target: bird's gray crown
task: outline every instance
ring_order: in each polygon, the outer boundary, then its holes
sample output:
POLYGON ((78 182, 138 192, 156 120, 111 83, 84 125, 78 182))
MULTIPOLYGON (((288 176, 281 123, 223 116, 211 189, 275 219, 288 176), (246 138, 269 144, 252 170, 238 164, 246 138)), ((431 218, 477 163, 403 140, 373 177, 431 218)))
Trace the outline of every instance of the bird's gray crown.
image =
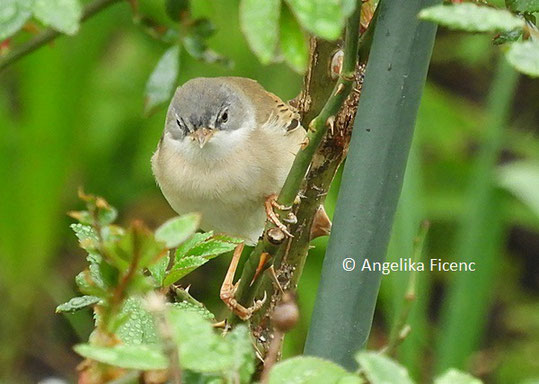
POLYGON ((166 129, 177 139, 181 139, 191 132, 195 131, 200 128, 228 131, 239 129, 247 120, 250 113, 252 114, 252 105, 243 92, 234 85, 222 78, 197 78, 188 81, 177 89, 169 107, 167 115, 166 129))

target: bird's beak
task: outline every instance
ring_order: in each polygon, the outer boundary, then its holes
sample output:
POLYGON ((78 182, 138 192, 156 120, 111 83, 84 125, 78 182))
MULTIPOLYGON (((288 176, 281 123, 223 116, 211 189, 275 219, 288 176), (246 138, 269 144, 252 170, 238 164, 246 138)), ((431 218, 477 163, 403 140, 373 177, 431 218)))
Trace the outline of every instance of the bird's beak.
POLYGON ((190 134, 191 139, 198 142, 200 148, 203 148, 205 145, 210 139, 213 136, 214 132, 212 129, 204 128, 199 128, 190 134))

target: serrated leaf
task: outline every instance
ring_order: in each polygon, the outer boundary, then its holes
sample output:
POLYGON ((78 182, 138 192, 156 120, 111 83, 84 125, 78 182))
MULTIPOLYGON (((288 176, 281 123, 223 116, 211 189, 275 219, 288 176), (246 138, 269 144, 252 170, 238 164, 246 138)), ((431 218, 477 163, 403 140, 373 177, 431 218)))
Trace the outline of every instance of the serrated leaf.
POLYGON ((87 344, 79 344, 74 346, 74 350, 83 357, 107 364, 127 369, 150 370, 159 370, 168 368, 168 358, 163 354, 159 345, 118 345, 111 347, 104 347, 87 344))
POLYGON ((2 0, 0 7, 0 41, 1 41, 13 35, 20 30, 31 16, 31 12, 32 0, 2 0))
POLYGON ((74 224, 69 225, 75 233, 76 237, 78 238, 80 247, 87 251, 90 254, 97 254, 98 240, 99 240, 96 232, 91 226, 78 223, 74 224))
POLYGON ((358 362, 365 375, 371 384, 414 384, 406 369, 393 360, 383 355, 373 352, 361 352, 356 355, 356 359, 358 362))
POLYGON ((466 373, 459 371, 455 369, 450 369, 434 380, 434 384, 482 384, 482 381, 466 373))
POLYGON ((257 56, 262 64, 266 64, 270 63, 274 55, 279 36, 279 28, 280 0, 266 0, 262 1, 256 0, 241 0, 239 9, 240 25, 249 45, 251 49, 257 56))
POLYGON ((220 241, 218 240, 210 239, 193 247, 187 252, 186 256, 198 256, 203 257, 208 259, 231 251, 235 249, 237 245, 233 243, 229 243, 220 241))
POLYGON ((172 307, 168 313, 168 318, 173 330, 174 338, 179 348, 180 361, 183 368, 199 372, 213 373, 230 371, 234 366, 233 352, 230 344, 220 336, 216 334, 210 323, 197 313, 187 311, 172 307))
POLYGON ((289 7, 283 7, 281 14, 280 31, 280 45, 281 51, 287 64, 298 73, 302 73, 306 70, 308 61, 308 48, 306 38, 300 26, 288 8, 289 7))
POLYGON ((120 271, 126 271, 131 263, 136 262, 137 269, 141 269, 145 267, 153 261, 156 261, 165 256, 167 251, 162 243, 156 240, 153 234, 145 225, 140 222, 134 222, 125 234, 115 241, 106 241, 104 244, 107 260, 120 271))
POLYGON ((506 0, 505 3, 508 9, 515 12, 526 12, 528 13, 539 12, 539 0, 506 0))
POLYGON ((81 272, 75 277, 75 281, 78 288, 80 292, 84 294, 93 296, 104 297, 106 293, 102 280, 100 279, 97 281, 93 278, 90 270, 86 270, 81 272))
POLYGON ((79 29, 82 10, 79 0, 34 0, 33 11, 34 16, 44 24, 64 33, 71 35, 75 34, 79 29))
POLYGON ((233 237, 227 235, 221 234, 215 234, 213 237, 213 239, 218 240, 224 242, 233 243, 237 245, 243 242, 243 240, 239 238, 233 237))
POLYGON ((499 168, 497 177, 499 185, 510 192, 526 205, 539 217, 539 164, 524 161, 520 161, 505 165, 499 168))
POLYGON ((330 40, 335 40, 340 37, 345 24, 345 12, 349 12, 349 6, 347 1, 344 3, 348 5, 343 6, 342 2, 338 0, 286 0, 290 7, 300 23, 305 29, 322 38, 330 40))
POLYGON ((153 318, 151 314, 143 308, 142 304, 140 299, 131 297, 125 303, 122 312, 126 317, 125 321, 121 324, 116 332, 116 334, 124 344, 128 345, 137 344, 155 344, 159 343, 159 338, 156 332, 153 318))
POLYGON ((73 313, 77 311, 94 305, 98 303, 101 299, 95 296, 86 295, 79 297, 75 297, 71 299, 67 302, 57 306, 56 313, 73 313))
POLYGON ((152 112, 156 107, 170 99, 175 88, 178 75, 180 62, 179 57, 180 53, 179 46, 175 45, 167 50, 159 60, 148 80, 146 84, 145 93, 145 112, 148 114, 152 112))
POLYGON ((528 41, 512 43, 506 53, 506 58, 511 65, 520 72, 532 77, 539 77, 539 41, 526 40, 528 41))
POLYGON ((177 247, 175 258, 177 260, 182 257, 187 255, 188 251, 195 246, 205 241, 213 236, 213 231, 202 233, 197 233, 193 234, 190 238, 177 247))
POLYGON ((334 363, 320 358, 303 356, 288 359, 279 363, 270 371, 269 384, 287 384, 291 383, 300 384, 339 384, 345 381, 348 384, 361 384, 362 380, 358 377, 346 371, 345 369, 334 363))
POLYGON ((448 28, 462 30, 473 32, 485 32, 489 31, 496 32, 510 31, 518 28, 522 29, 524 26, 524 21, 506 10, 492 8, 485 6, 481 6, 471 3, 460 3, 462 4, 444 5, 438 5, 424 9, 419 12, 419 18, 435 22, 448 28))
POLYGON ((255 357, 249 330, 246 325, 240 325, 235 328, 227 335, 226 340, 231 344, 233 353, 234 363, 234 375, 240 378, 238 382, 247 384, 251 382, 251 377, 255 369, 255 357))
POLYGON ((181 310, 189 311, 194 312, 202 316, 204 319, 212 321, 216 319, 215 318, 214 314, 209 311, 206 307, 185 301, 180 302, 172 303, 171 304, 172 306, 181 310))
POLYGON ((164 278, 163 286, 167 286, 179 280, 207 262, 209 260, 203 257, 195 256, 186 256, 176 262, 176 263, 171 269, 165 279, 164 278))
POLYGON ((173 248, 177 247, 195 233, 200 223, 200 215, 196 213, 191 213, 168 220, 155 231, 155 238, 159 241, 161 241, 166 244, 167 248, 173 248))
POLYGON ((158 286, 163 286, 164 278, 165 278, 167 269, 170 262, 170 257, 168 253, 163 257, 156 262, 148 266, 148 269, 155 280, 158 286))

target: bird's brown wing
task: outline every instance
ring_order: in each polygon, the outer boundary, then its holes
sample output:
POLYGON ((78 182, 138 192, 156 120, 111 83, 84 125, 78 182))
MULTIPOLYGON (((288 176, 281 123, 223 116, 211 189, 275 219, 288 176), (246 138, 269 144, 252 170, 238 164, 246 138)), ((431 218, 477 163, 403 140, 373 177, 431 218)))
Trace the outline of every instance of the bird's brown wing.
POLYGON ((295 109, 283 101, 277 96, 265 90, 259 83, 252 79, 237 77, 230 77, 226 80, 237 87, 257 106, 257 114, 256 119, 260 126, 269 125, 276 127, 286 133, 301 127, 299 114, 295 109))

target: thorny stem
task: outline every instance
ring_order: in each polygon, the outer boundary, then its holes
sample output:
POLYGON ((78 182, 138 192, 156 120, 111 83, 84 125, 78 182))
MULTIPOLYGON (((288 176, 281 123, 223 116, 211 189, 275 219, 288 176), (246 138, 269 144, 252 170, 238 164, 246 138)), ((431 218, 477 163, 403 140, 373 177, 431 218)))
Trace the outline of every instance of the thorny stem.
POLYGON ((188 288, 185 289, 181 287, 173 287, 173 291, 175 295, 180 301, 184 301, 189 303, 200 307, 205 307, 202 303, 197 300, 189 293, 188 288))
POLYGON ((326 103, 319 115, 308 124, 307 144, 305 148, 301 149, 296 156, 291 170, 286 180, 278 199, 278 203, 287 206, 292 205, 299 191, 305 175, 314 155, 331 123, 329 119, 336 115, 352 87, 356 65, 358 48, 360 11, 361 7, 359 2, 356 10, 348 20, 345 35, 343 64, 340 78, 333 90, 332 94, 326 103))
MULTIPOLYGON (((311 39, 311 56, 310 65, 305 78, 304 90, 295 102, 303 117, 303 124, 309 126, 308 143, 298 154, 277 201, 283 205, 292 205, 301 187, 308 169, 315 157, 326 160, 326 153, 319 153, 320 145, 347 97, 349 96, 355 78, 358 53, 360 6, 358 1, 358 7, 348 21, 345 36, 343 65, 340 77, 330 94, 327 87, 333 83, 329 74, 330 61, 337 48, 336 44, 317 39, 311 39)), ((280 260, 294 247, 298 248, 296 264, 291 267, 293 280, 299 279, 308 248, 310 229, 314 212, 326 195, 320 194, 314 203, 308 198, 301 202, 296 211, 299 219, 302 215, 309 219, 291 228, 295 237, 279 245, 271 244, 265 236, 257 245, 246 262, 236 296, 239 302, 245 305, 250 304, 256 295, 262 295, 267 288, 271 289, 271 284, 266 277, 257 279, 252 286, 249 286, 259 261, 262 251, 274 256, 272 262, 278 267, 280 260)), ((341 154, 330 160, 331 165, 327 171, 320 171, 315 179, 324 183, 317 186, 312 183, 310 193, 315 188, 322 186, 328 187, 344 155, 347 143, 334 150, 341 154)), ((252 324, 255 335, 259 332, 255 330, 263 315, 255 313, 252 324)), ((272 227, 272 223, 267 223, 265 232, 272 227)), ((259 311, 267 315, 267 307, 259 311)), ((239 319, 232 317, 231 322, 235 323, 239 319)), ((271 328, 265 326, 266 331, 271 332, 271 328)), ((295 289, 295 282, 289 286, 295 289)))
MULTIPOLYGON (((36 50, 63 34, 51 28, 48 28, 30 40, 15 48, 5 55, 0 57, 0 72, 13 63, 36 50)), ((81 22, 83 22, 109 6, 122 0, 95 0, 95 1, 86 5, 82 11, 81 22)))

